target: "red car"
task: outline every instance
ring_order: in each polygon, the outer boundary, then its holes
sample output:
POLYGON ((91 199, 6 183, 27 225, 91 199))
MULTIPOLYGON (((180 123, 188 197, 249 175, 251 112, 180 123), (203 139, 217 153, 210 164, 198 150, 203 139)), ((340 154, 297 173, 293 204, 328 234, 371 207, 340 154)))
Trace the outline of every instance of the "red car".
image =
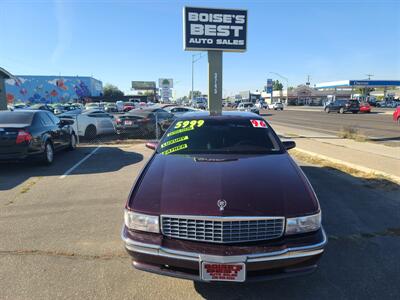
POLYGON ((135 104, 132 102, 125 102, 123 106, 123 111, 126 112, 130 111, 131 110, 135 109, 135 104))
POLYGON ((286 150, 296 147, 293 141, 282 142, 267 122, 256 114, 245 112, 224 112, 218 116, 213 116, 206 112, 186 113, 171 125, 158 144, 148 142, 147 146, 155 151, 134 184, 126 204, 122 234, 126 249, 132 258, 134 267, 140 270, 197 281, 230 281, 239 282, 272 279, 310 273, 316 269, 318 260, 322 256, 327 239, 321 223, 321 209, 316 195, 309 181, 286 150))
POLYGON ((365 102, 361 102, 359 107, 360 111, 361 112, 366 113, 370 113, 371 111, 371 107, 369 103, 365 102))
POLYGON ((393 113, 393 120, 397 122, 400 126, 400 106, 397 106, 396 110, 393 113))

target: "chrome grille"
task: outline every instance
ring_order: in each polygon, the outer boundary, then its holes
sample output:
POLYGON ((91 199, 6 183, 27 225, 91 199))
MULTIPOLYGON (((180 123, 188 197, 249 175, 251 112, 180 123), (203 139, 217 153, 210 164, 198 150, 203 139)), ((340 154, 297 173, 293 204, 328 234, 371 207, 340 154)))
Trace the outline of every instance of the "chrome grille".
POLYGON ((161 227, 163 235, 175 238, 200 241, 218 243, 228 243, 245 242, 274 239, 282 236, 284 228, 284 217, 214 217, 192 216, 175 216, 165 215, 161 217, 161 227))

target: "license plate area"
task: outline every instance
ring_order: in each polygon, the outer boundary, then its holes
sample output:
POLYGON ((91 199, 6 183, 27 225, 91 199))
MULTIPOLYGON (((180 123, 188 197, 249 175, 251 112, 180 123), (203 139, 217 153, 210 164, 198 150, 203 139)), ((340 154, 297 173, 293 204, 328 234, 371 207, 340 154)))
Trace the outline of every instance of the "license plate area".
POLYGON ((207 262, 203 261, 201 264, 201 279, 204 281, 223 281, 240 282, 244 282, 246 279, 246 267, 245 263, 223 263, 207 262))
POLYGON ((132 125, 133 123, 133 122, 129 120, 125 120, 124 123, 126 125, 132 125))

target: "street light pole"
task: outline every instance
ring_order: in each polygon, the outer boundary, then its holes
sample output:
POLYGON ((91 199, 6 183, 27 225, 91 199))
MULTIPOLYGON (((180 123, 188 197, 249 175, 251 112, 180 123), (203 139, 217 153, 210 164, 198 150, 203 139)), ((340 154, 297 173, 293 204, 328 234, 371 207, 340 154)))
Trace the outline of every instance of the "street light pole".
POLYGON ((275 72, 271 72, 269 73, 274 74, 283 79, 286 81, 286 105, 288 105, 288 78, 284 76, 283 76, 280 74, 275 72))

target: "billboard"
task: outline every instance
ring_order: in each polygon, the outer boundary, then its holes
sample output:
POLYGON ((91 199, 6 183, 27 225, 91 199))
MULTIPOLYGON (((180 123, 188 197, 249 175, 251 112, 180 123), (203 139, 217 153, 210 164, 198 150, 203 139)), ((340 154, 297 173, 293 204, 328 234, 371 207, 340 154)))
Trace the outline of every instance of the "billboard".
POLYGON ((246 51, 247 41, 247 10, 225 9, 190 7, 184 7, 183 15, 184 19, 184 28, 183 32, 184 46, 184 50, 194 51, 211 50, 231 51, 236 52, 242 52, 246 51))
POLYGON ((156 89, 156 85, 155 81, 132 81, 132 89, 137 90, 154 90, 156 89))
POLYGON ((162 88, 173 88, 173 79, 160 78, 159 81, 159 86, 160 90, 162 88))

